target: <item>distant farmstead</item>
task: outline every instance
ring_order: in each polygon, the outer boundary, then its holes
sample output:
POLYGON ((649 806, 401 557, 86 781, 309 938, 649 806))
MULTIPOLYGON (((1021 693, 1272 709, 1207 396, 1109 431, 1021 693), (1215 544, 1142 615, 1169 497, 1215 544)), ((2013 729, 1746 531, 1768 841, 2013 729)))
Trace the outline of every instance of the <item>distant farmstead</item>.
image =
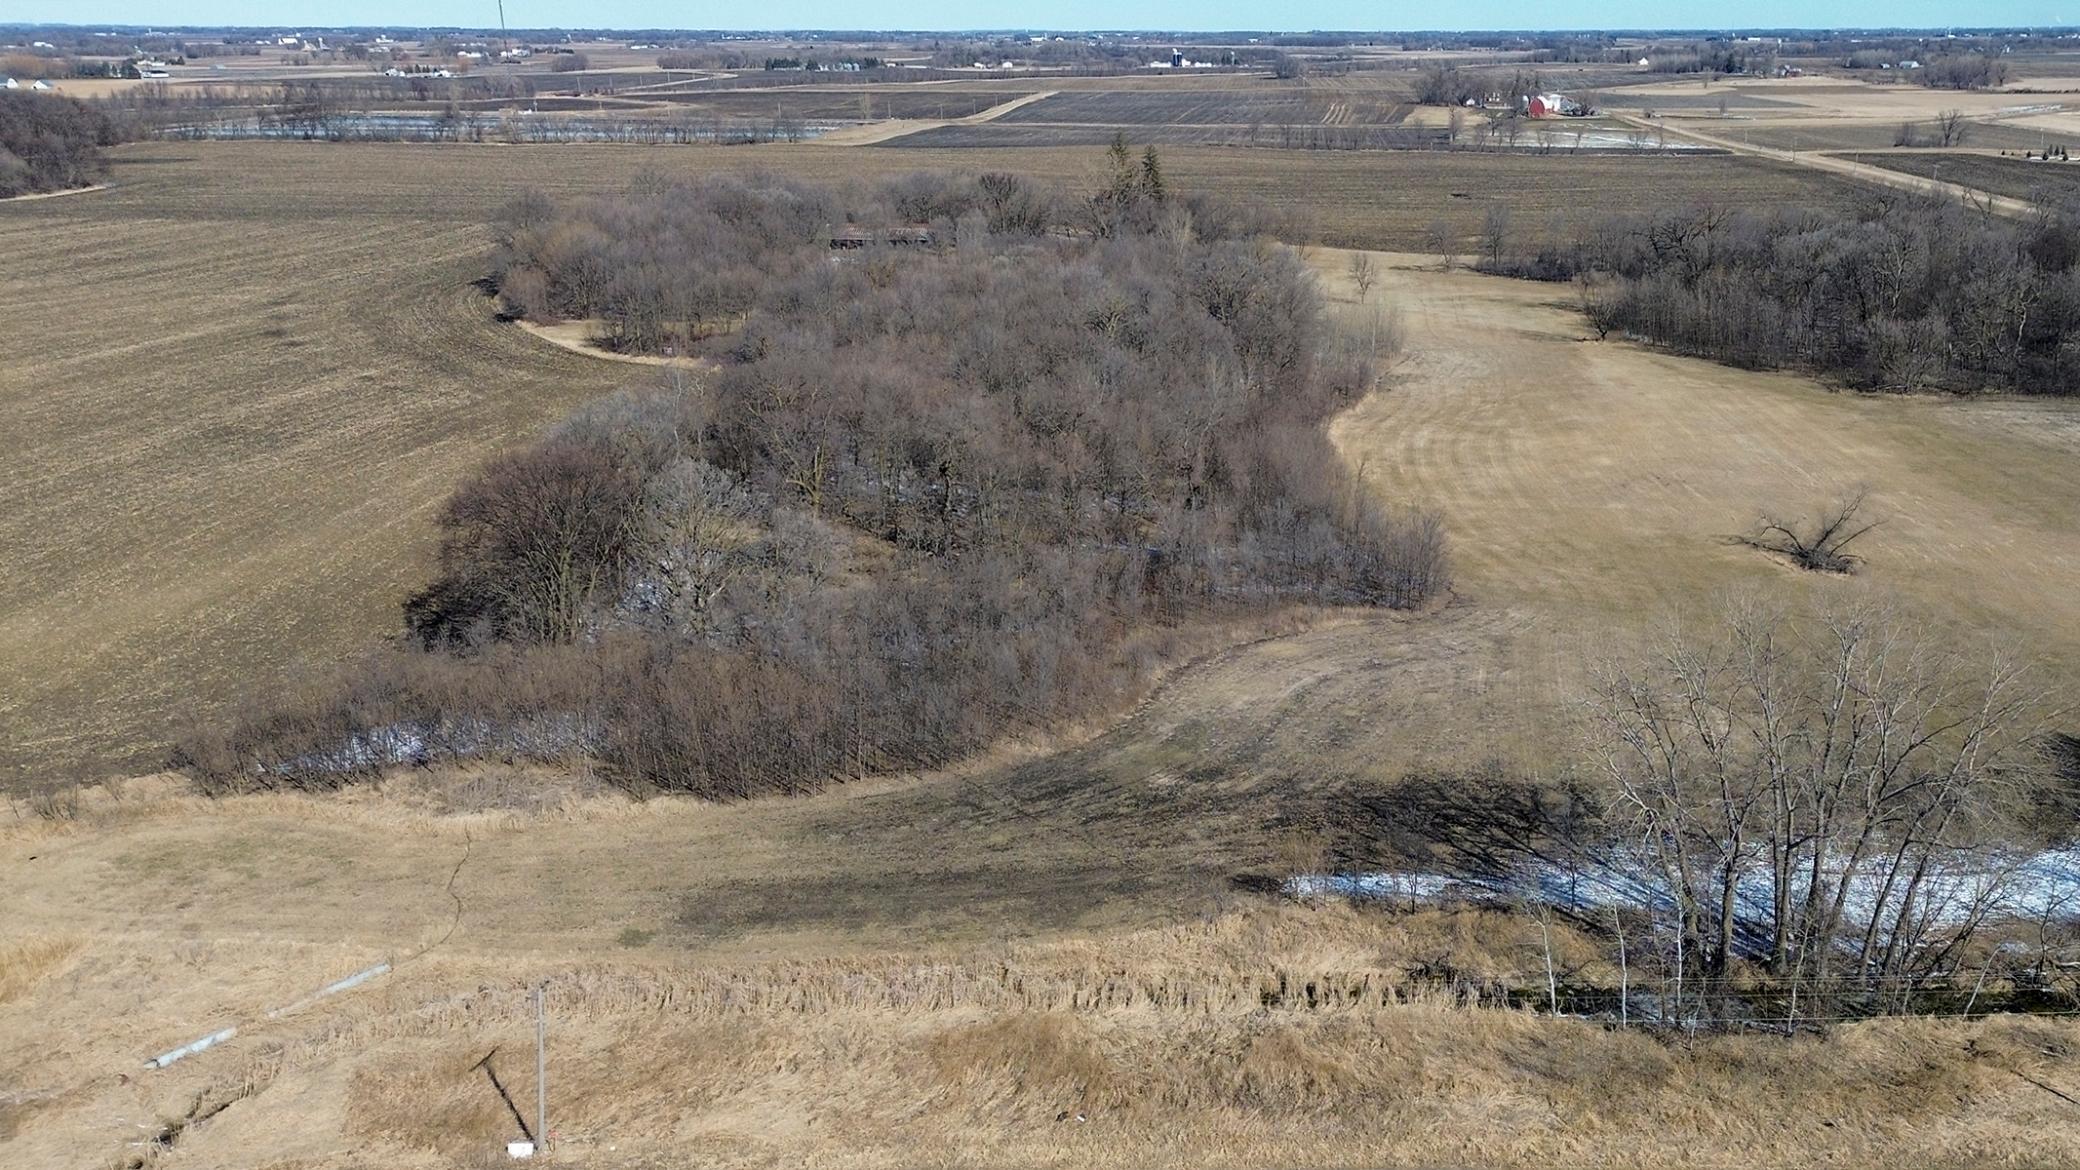
POLYGON ((1525 99, 1526 113, 1533 118, 1564 117, 1581 117, 1589 112, 1583 104, 1561 94, 1541 94, 1531 96, 1525 99))

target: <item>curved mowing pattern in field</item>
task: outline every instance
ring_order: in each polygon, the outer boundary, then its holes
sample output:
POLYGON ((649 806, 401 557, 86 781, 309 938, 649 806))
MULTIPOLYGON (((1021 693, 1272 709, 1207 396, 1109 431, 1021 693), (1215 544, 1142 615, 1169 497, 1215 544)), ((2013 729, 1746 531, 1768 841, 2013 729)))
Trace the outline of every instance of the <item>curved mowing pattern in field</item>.
POLYGON ((493 321, 490 303, 469 283, 482 272, 486 232, 455 223, 437 186, 340 208, 323 182, 246 185, 163 157, 162 170, 126 165, 116 190, 0 211, 0 397, 10 420, 10 455, 0 482, 0 728, 11 771, 36 763, 69 770, 150 763, 185 711, 205 711, 308 655, 333 656, 396 627, 396 600, 425 574, 430 513, 456 478, 500 443, 526 436, 578 401, 628 377, 621 369, 561 354, 493 321))
MULTIPOLYGON (((1457 588, 1472 599, 1536 616, 1516 663, 1530 695, 1547 688, 1578 694, 1587 667, 1648 636, 1674 612, 1707 613, 1726 590, 1756 590, 1802 606, 1875 589, 1975 644, 2017 643, 2043 666, 2040 683, 2056 690, 2080 683, 2080 593, 2064 586, 2080 571, 2080 487, 2069 473, 2080 447, 2080 403, 1908 398, 1831 393, 1804 377, 1742 371, 1615 342, 1592 342, 1570 300, 1554 288, 1468 275, 1449 277, 1391 269, 1378 294, 1401 307, 1409 342, 1391 391, 1362 401, 1331 430, 1340 447, 1388 496, 1428 501, 1442 510, 1453 538, 1457 588), (1728 539, 1751 526, 1759 510, 1806 510, 1863 483, 1888 519, 1861 550, 1869 562, 1854 580, 1799 573, 1728 539)), ((1336 257, 1324 256, 1320 264, 1336 280, 1336 257)))

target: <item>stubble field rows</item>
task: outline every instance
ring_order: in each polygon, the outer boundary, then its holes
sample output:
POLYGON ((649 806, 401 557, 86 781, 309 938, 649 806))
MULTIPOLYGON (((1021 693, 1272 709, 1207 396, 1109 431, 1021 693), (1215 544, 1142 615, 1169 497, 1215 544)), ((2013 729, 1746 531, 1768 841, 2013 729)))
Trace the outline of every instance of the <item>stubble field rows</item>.
POLYGON ((2048 207, 2060 205, 2080 194, 2080 168, 2062 162, 2034 161, 1976 153, 1919 151, 1894 153, 1860 153, 1843 156, 1853 161, 1921 177, 1962 184, 2001 195, 2030 200, 2048 207))
POLYGON ((1379 97, 1330 91, 1304 90, 1265 91, 1259 90, 1201 90, 1178 93, 1134 92, 1063 92, 1005 115, 1006 123, 1056 123, 1116 126, 1179 126, 1216 124, 1395 125, 1406 117, 1410 107, 1392 96, 1379 97))

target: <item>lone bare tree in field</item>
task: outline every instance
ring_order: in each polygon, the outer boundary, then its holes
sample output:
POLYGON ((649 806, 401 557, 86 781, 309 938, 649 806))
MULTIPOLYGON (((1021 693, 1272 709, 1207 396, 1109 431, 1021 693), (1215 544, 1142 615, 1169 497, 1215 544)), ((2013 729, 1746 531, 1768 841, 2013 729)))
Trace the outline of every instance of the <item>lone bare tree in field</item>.
POLYGON ((1458 235, 1450 223, 1443 219, 1436 219, 1430 224, 1426 232, 1426 241, 1429 251, 1438 256, 1441 271, 1450 272, 1456 267, 1458 260, 1458 235))
POLYGON ((1966 121, 1964 113, 1961 109, 1951 109, 1938 114, 1935 122, 1937 145, 1947 148, 1962 146, 1968 136, 1970 124, 1966 121))
POLYGON ((1755 531, 1742 539, 1746 544, 1785 556, 1801 568, 1817 572, 1852 573, 1862 558, 1848 552, 1846 547, 1882 524, 1882 519, 1870 519, 1865 510, 1869 489, 1861 487, 1823 509, 1813 517, 1800 516, 1787 519, 1766 513, 1759 520, 1755 531))
POLYGON ((1350 254, 1347 266, 1347 273, 1361 300, 1366 299, 1379 278, 1373 258, 1369 253, 1362 251, 1355 251, 1350 254))
POLYGON ((1507 204, 1500 201, 1490 202, 1484 212, 1481 230, 1482 253, 1490 265, 1499 265, 1508 247, 1510 235, 1510 210, 1507 204))

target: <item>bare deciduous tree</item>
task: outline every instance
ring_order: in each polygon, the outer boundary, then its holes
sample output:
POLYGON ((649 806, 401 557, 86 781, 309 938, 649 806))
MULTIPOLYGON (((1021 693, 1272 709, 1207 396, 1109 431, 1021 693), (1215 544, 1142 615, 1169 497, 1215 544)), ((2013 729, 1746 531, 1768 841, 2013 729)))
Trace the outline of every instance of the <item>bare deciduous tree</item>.
POLYGON ((1574 282, 1579 309, 1595 330, 1599 341, 1606 340, 1619 323, 1611 308, 1611 300, 1600 292, 1591 273, 1585 271, 1579 274, 1574 282))
POLYGON ((1594 712, 1601 769, 1613 787, 1616 813, 1673 904, 1676 946, 1691 974, 1722 977, 1738 950, 1751 947, 1780 974, 1826 987, 1844 978, 1890 988, 1910 986, 1953 961, 2001 900, 2008 872, 2000 846, 2043 773, 2039 743, 2047 704, 2012 660, 1968 660, 1885 607, 1861 603, 1802 622, 1750 600, 1731 604, 1712 629, 1673 631, 1651 665, 1605 672, 1594 712))
POLYGON ((1801 568, 1818 572, 1851 573, 1862 559, 1846 550, 1850 544, 1884 523, 1867 515, 1868 488, 1860 487, 1811 515, 1786 518, 1764 512, 1753 532, 1742 538, 1744 543, 1784 556, 1801 568))
POLYGON ((567 642, 578 636, 588 607, 612 584, 634 533, 642 485, 641 472, 598 444, 562 438, 493 461, 479 476, 463 485, 443 510, 441 559, 450 576, 444 584, 416 599, 415 623, 426 637, 460 626, 458 613, 486 622, 495 635, 542 642, 567 642))
POLYGON ((1361 301, 1367 297, 1378 280, 1378 273, 1373 259, 1370 253, 1363 251, 1353 251, 1349 257, 1346 268, 1346 272, 1361 301))
POLYGON ((1484 210, 1480 233, 1483 258, 1492 266, 1499 266, 1510 245, 1511 212, 1508 205, 1500 200, 1490 202, 1484 210))
POLYGON ((1946 148, 1962 146, 1968 137, 1970 125, 1961 109, 1949 109, 1938 114, 1935 121, 1937 145, 1946 148))
POLYGON ((1441 218, 1432 221, 1426 230, 1425 239, 1428 250, 1438 257, 1440 270, 1448 272, 1456 267, 1458 259, 1459 235, 1449 222, 1441 218))

